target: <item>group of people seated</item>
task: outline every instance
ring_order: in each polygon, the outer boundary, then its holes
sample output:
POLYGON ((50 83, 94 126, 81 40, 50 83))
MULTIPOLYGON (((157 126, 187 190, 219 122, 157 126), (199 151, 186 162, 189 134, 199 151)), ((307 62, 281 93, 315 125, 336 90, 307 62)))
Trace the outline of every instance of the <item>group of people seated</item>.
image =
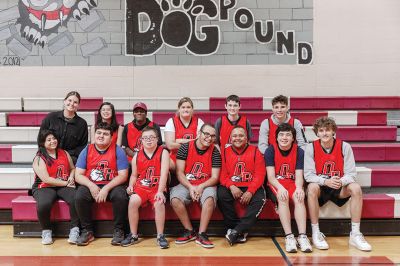
POLYGON ((157 245, 161 248, 169 248, 169 243, 164 234, 165 214, 165 204, 168 199, 183 227, 182 235, 175 240, 176 245, 193 241, 205 248, 215 247, 207 234, 207 227, 217 205, 223 214, 227 240, 230 245, 246 242, 248 234, 255 223, 268 198, 275 203, 285 235, 285 247, 287 252, 312 252, 312 247, 306 233, 307 203, 312 232, 312 242, 317 249, 329 249, 328 244, 318 225, 320 206, 330 201, 341 207, 350 199, 351 229, 349 244, 361 250, 370 251, 371 247, 360 232, 360 223, 362 207, 362 190, 355 181, 356 173, 354 156, 350 145, 334 136, 337 129, 334 119, 323 117, 316 120, 313 127, 317 140, 307 144, 301 122, 289 115, 288 97, 280 95, 272 99, 272 115, 263 121, 260 128, 258 147, 250 144, 252 133, 250 120, 240 113, 240 98, 235 95, 227 96, 225 106, 227 114, 218 119, 214 125, 205 123, 194 114, 194 106, 191 98, 185 97, 179 101, 177 114, 168 120, 164 129, 165 146, 162 140, 160 127, 147 118, 147 105, 139 101, 133 107, 133 121, 123 126, 117 123, 115 109, 111 103, 104 102, 99 108, 95 125, 91 129, 91 143, 88 144, 88 129, 86 121, 77 115, 80 99, 79 93, 72 91, 65 96, 63 111, 49 113, 42 123, 38 137, 38 151, 33 162, 35 177, 32 193, 37 203, 37 212, 42 231, 42 244, 53 244, 50 216, 52 205, 59 197, 69 205, 71 226, 68 242, 80 246, 88 245, 94 238, 94 227, 92 219, 93 203, 111 202, 114 216, 114 230, 111 244, 126 247, 139 242, 138 228, 140 208, 150 203, 154 210, 157 235, 157 245), (193 202, 201 205, 201 216, 198 230, 193 225, 186 207, 193 202), (298 235, 296 240, 291 227, 290 203, 293 203, 298 235), (238 205, 245 209, 244 215, 240 218, 235 210, 238 205), (124 230, 127 217, 129 221, 130 233, 124 230))

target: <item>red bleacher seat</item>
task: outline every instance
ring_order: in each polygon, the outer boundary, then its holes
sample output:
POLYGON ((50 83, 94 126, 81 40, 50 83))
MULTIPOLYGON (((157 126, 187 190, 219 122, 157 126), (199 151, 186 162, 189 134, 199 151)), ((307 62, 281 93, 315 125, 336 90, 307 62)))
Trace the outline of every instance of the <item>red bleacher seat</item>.
POLYGON ((0 209, 11 209, 12 207, 12 200, 20 196, 27 196, 28 194, 28 190, 0 190, 0 209))
POLYGON ((358 97, 290 97, 290 106, 292 110, 324 110, 328 109, 333 110, 354 110, 377 109, 400 109, 400 97, 392 96, 394 97, 386 96, 379 97, 377 96, 362 96, 358 97))
POLYGON ((10 144, 0 144, 0 162, 3 163, 11 163, 12 161, 12 145, 10 144))

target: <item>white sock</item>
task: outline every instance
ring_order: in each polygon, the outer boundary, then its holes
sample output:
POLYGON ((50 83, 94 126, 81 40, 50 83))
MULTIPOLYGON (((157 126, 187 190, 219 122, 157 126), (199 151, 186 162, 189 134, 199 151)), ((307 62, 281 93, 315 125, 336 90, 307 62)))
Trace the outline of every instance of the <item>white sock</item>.
POLYGON ((317 224, 311 224, 312 232, 313 236, 315 234, 319 234, 320 230, 319 227, 319 223, 315 223, 317 224))
POLYGON ((352 222, 351 225, 352 230, 352 234, 359 234, 360 232, 360 223, 358 223, 352 222))

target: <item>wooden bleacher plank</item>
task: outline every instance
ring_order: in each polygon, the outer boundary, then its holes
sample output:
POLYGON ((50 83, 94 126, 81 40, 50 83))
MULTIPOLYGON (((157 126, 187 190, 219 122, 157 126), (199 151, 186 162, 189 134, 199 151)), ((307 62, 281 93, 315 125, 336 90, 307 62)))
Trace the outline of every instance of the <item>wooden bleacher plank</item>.
POLYGON ((1 112, 6 111, 22 111, 22 102, 21 98, 0 98, 0 110, 1 112))
POLYGON ((32 169, 33 168, 0 168, 0 189, 30 189, 32 186, 34 179, 34 173, 32 169))
POLYGON ((35 143, 37 140, 37 136, 39 131, 39 127, 1 127, 0 130, 0 143, 35 143))

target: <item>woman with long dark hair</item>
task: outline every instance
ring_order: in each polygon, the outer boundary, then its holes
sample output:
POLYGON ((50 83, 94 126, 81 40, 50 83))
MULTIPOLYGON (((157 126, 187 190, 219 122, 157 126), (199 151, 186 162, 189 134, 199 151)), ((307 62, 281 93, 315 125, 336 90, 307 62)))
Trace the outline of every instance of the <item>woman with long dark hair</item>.
POLYGON ((35 181, 32 187, 33 196, 36 200, 38 220, 42 228, 42 244, 48 245, 53 243, 50 216, 51 210, 54 202, 60 198, 67 202, 70 208, 71 226, 68 242, 74 245, 79 235, 79 220, 75 208, 75 185, 74 178, 75 168, 70 155, 64 150, 59 148, 59 142, 55 132, 48 130, 43 130, 39 133, 38 140, 38 151, 33 161, 32 165, 35 175, 35 181))
POLYGON ((125 128, 123 126, 118 124, 116 117, 116 114, 115 109, 113 104, 109 102, 103 102, 100 106, 96 117, 96 121, 95 125, 92 126, 90 132, 91 139, 91 143, 94 143, 95 129, 96 125, 100 123, 100 122, 104 122, 110 125, 112 129, 113 133, 112 138, 112 144, 116 144, 120 146, 121 146, 123 128, 125 128))

